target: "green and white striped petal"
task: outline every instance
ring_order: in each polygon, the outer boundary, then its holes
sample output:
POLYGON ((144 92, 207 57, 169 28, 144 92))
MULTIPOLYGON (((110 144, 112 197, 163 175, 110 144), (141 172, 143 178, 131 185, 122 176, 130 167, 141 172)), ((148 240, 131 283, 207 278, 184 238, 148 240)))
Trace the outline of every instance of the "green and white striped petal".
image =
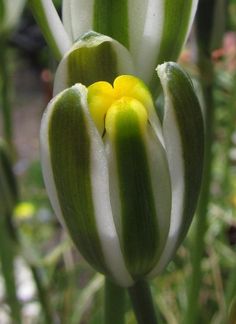
POLYGON ((199 194, 202 176, 204 147, 204 129, 201 109, 191 81, 188 75, 175 63, 171 62, 158 66, 157 70, 164 92, 165 103, 163 125, 163 133, 171 177, 172 191, 172 206, 170 230, 168 240, 160 260, 156 268, 151 273, 151 277, 162 271, 173 255, 186 234, 192 219, 196 207, 199 194))
POLYGON ((134 74, 134 69, 132 60, 128 50, 119 43, 111 38, 97 33, 92 32, 86 34, 76 43, 73 46, 66 54, 60 63, 56 72, 54 86, 54 95, 65 89, 77 83, 81 83, 88 86, 98 81, 106 81, 110 83, 119 75, 124 74, 134 74))
POLYGON ((15 177, 13 172, 12 165, 8 151, 5 143, 0 138, 0 213, 3 213, 0 217, 3 217, 3 214, 10 213, 11 213, 17 201, 18 197, 18 191, 15 177))
MULTIPOLYGON (((64 27, 56 10, 52 0, 27 0, 30 6, 33 13, 34 17, 41 29, 47 42, 51 49, 54 55, 57 60, 61 60, 65 53, 71 48, 72 44, 71 40, 66 32, 64 27)), ((14 2, 11 0, 7 2, 14 2)))
POLYGON ((103 142, 90 116, 87 105, 87 90, 85 86, 78 84, 60 93, 50 102, 42 120, 40 139, 41 143, 41 157, 45 182, 52 205, 56 214, 66 226, 76 246, 88 262, 97 270, 113 278, 122 286, 130 286, 133 281, 127 270, 121 251, 119 240, 113 219, 110 201, 108 171, 106 156, 103 142))
POLYGON ((63 0, 63 21, 68 32, 74 41, 83 35, 86 31, 91 30, 110 36, 118 41, 128 48, 134 61, 137 74, 140 78, 148 84, 152 82, 156 85, 156 75, 154 78, 154 70, 157 65, 165 61, 176 60, 189 33, 197 7, 198 0, 181 0, 177 1, 169 0, 123 0, 119 1, 103 0, 63 0))
POLYGON ((63 0, 62 5, 62 17, 63 23, 68 34, 73 42, 75 42, 86 33, 92 30, 93 20, 93 1, 87 0, 63 0))
POLYGON ((111 200, 113 215, 120 240, 127 268, 134 279, 137 280, 144 277, 155 265, 158 261, 165 244, 169 230, 171 201, 171 190, 168 166, 165 151, 149 123, 147 113, 143 105, 138 101, 129 97, 125 97, 113 104, 108 111, 106 118, 106 128, 107 134, 105 139, 109 164, 109 173, 111 200))

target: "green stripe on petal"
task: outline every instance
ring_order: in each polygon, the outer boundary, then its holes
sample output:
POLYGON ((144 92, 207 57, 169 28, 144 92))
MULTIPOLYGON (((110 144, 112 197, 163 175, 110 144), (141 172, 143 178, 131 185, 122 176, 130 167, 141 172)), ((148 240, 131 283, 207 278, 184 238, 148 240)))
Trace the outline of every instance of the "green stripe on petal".
POLYGON ((92 84, 98 80, 105 80, 109 82, 112 82, 116 76, 116 72, 117 68, 116 63, 116 55, 113 50, 110 42, 105 42, 93 48, 87 47, 80 48, 71 52, 68 58, 68 77, 67 84, 72 85, 78 82, 78 78, 84 85, 88 86, 92 84), (110 70, 111 65, 114 69, 110 70))
POLYGON ((90 159, 90 140, 83 113, 81 106, 81 101, 77 94, 72 90, 67 90, 66 96, 62 96, 59 101, 55 103, 53 114, 51 115, 49 127, 49 141, 53 174, 64 219, 74 241, 79 248, 81 252, 90 263, 101 272, 107 272, 100 241, 98 235, 95 220, 91 186, 90 171, 91 166, 90 159))
POLYGON ((140 103, 135 100, 128 100, 125 98, 114 104, 116 107, 116 113, 113 106, 108 110, 106 121, 108 136, 107 140, 109 161, 110 161, 110 175, 111 197, 113 212, 117 228, 122 244, 123 253, 130 273, 135 279, 138 279, 150 271, 157 261, 166 239, 169 228, 170 201, 171 193, 170 195, 169 177, 166 160, 159 150, 163 153, 163 149, 160 143, 155 136, 148 133, 147 128, 150 127, 145 120, 141 112, 140 103), (157 174, 159 188, 153 188, 152 176, 150 164, 155 161, 155 170, 157 174), (164 210, 156 202, 156 194, 159 195, 159 204, 165 205, 164 210), (155 146, 149 146, 150 135, 155 142, 155 146), (154 155, 160 154, 158 158, 151 160, 151 154, 154 155), (167 220, 164 228, 159 227, 165 223, 164 218, 167 220), (161 178, 160 174, 166 174, 165 179, 161 178), (167 184, 162 187, 163 181, 167 184), (159 222, 159 215, 161 219, 159 222))
POLYGON ((94 30, 99 33, 104 34, 113 38, 128 48, 129 44, 129 39, 128 5, 129 1, 123 0, 118 1, 116 0, 63 0, 63 22, 65 25, 66 29, 74 41, 75 41, 85 33, 89 31, 94 30))
POLYGON ((93 30, 102 34, 108 35, 118 41, 122 44, 127 48, 129 47, 128 24, 128 0, 119 0, 121 1, 113 0, 94 0, 94 7, 93 14, 94 12, 93 25, 93 30))
MULTIPOLYGON (((158 54, 155 62, 156 66, 163 63, 167 61, 175 61, 177 60, 183 46, 188 35, 190 26, 192 25, 193 15, 196 11, 196 5, 198 1, 190 0, 178 0, 180 1, 164 0, 164 13, 161 39, 158 54)), ((151 88, 154 92, 158 81, 156 77, 156 73, 154 71, 153 74, 151 84, 151 88)))
POLYGON ((66 88, 71 86, 78 82, 88 86, 97 81, 107 81, 111 83, 118 75, 126 73, 133 75, 134 71, 132 60, 129 53, 126 48, 111 38, 106 36, 91 32, 83 36, 72 48, 65 56, 58 67, 55 78, 54 93, 58 93, 66 88))
POLYGON ((87 89, 81 85, 77 85, 62 92, 52 100, 47 109, 42 122, 41 131, 41 157, 45 182, 51 202, 57 216, 66 226, 75 244, 81 253, 90 264, 99 271, 111 276, 121 285, 127 286, 132 284, 132 280, 125 266, 113 220, 110 203, 109 192, 108 169, 106 163, 105 152, 102 141, 89 115, 87 104, 87 89))
POLYGON ((129 28, 130 50, 132 56, 137 70, 137 75, 145 81, 149 85, 151 85, 151 90, 155 93, 158 80, 154 72, 155 67, 159 64, 171 60, 177 60, 177 59, 191 28, 194 16, 196 11, 198 0, 182 0, 178 1, 166 0, 153 0, 147 1, 135 0, 129 0, 129 28), (139 15, 140 19, 137 19, 137 11, 139 15))
POLYGON ((163 131, 172 183, 172 204, 171 223, 168 241, 159 264, 152 274, 160 271, 167 263, 186 234, 195 211, 199 195, 202 177, 204 146, 204 131, 203 120, 200 106, 191 81, 188 75, 175 63, 166 63, 157 67, 158 74, 164 91, 165 102, 165 106, 163 124, 163 131))
POLYGON ((165 0, 164 9, 164 14, 163 29, 160 49, 158 55, 157 61, 157 65, 162 63, 167 60, 169 61, 177 59, 179 55, 180 51, 185 40, 188 29, 188 25, 191 15, 192 4, 192 0, 181 0, 177 1, 169 0, 165 0))

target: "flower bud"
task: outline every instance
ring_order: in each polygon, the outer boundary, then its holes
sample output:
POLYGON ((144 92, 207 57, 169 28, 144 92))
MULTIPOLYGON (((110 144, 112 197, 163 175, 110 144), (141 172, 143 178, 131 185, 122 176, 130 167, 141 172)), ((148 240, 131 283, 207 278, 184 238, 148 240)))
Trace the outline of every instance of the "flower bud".
POLYGON ((163 87, 165 100, 165 110, 162 127, 156 114, 151 95, 142 81, 135 77, 128 75, 119 76, 111 85, 106 81, 93 83, 87 88, 81 84, 77 84, 59 93, 49 104, 43 118, 41 129, 41 157, 45 182, 52 205, 61 222, 66 226, 73 241, 86 260, 97 270, 105 274, 123 286, 131 286, 136 280, 156 275, 170 259, 186 233, 191 221, 196 205, 200 188, 203 158, 203 126, 201 110, 189 77, 174 63, 166 63, 158 67, 158 73, 163 87))

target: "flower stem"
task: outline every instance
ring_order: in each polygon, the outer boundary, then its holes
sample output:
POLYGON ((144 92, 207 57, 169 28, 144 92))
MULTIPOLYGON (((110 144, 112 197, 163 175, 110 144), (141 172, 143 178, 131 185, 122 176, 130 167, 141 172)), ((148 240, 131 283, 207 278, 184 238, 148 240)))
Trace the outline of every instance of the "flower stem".
MULTIPOLYGON (((213 113, 211 112, 211 116, 208 116, 209 119, 207 125, 205 149, 205 163, 203 175, 202 191, 201 192, 197 214, 195 231, 193 240, 192 253, 192 279, 189 286, 188 301, 188 306, 184 323, 192 324, 198 322, 197 314, 198 312, 198 300, 202 277, 201 262, 204 252, 205 240, 204 240, 207 229, 207 221, 208 209, 210 194, 211 175, 213 155, 211 150, 213 141, 212 137, 213 129, 213 113)), ((212 95, 212 88, 206 89, 205 98, 208 97, 208 110, 212 110, 212 105, 211 101, 212 95)))
POLYGON ((9 72, 8 69, 8 59, 7 46, 4 35, 3 34, 3 38, 1 34, 2 40, 1 38, 0 49, 0 63, 1 61, 0 74, 1 80, 0 85, 0 89, 1 103, 2 109, 3 123, 3 127, 4 137, 10 148, 12 148, 12 118, 11 113, 10 92, 9 72))
POLYGON ((40 269, 34 265, 30 265, 31 272, 35 283, 36 284, 38 297, 42 310, 44 317, 44 323, 47 324, 53 323, 53 311, 51 307, 51 303, 48 296, 47 291, 43 282, 42 277, 41 279, 40 269))
POLYGON ((17 287, 15 274, 14 269, 14 261, 15 255, 14 246, 10 237, 9 233, 7 229, 7 216, 0 212, 0 258, 2 274, 4 279, 6 294, 6 299, 11 311, 11 317, 13 323, 21 323, 21 306, 17 296, 17 287))
POLYGON ((141 324, 157 324, 157 319, 154 305, 150 289, 146 281, 139 281, 135 283, 135 285, 130 288, 129 289, 129 293, 132 303, 133 307, 136 317, 138 323, 141 324))
POLYGON ((107 278, 105 280, 105 307, 104 320, 104 324, 124 324, 125 322, 124 313, 125 315, 125 289, 121 287, 118 286, 111 281, 107 278))
POLYGON ((212 145, 214 141, 214 132, 215 114, 213 93, 214 87, 214 66, 211 57, 211 49, 210 45, 212 40, 212 31, 216 22, 214 20, 214 10, 215 2, 200 0, 197 15, 197 30, 198 52, 198 62, 197 62, 200 74, 205 104, 205 156, 202 189, 197 212, 196 225, 191 249, 192 269, 192 278, 189 285, 187 301, 188 299, 187 309, 183 320, 183 324, 193 324, 199 322, 199 296, 202 279, 202 271, 201 267, 205 244, 205 235, 207 231, 207 220, 210 195, 210 190, 212 170, 213 155, 212 150, 212 145))

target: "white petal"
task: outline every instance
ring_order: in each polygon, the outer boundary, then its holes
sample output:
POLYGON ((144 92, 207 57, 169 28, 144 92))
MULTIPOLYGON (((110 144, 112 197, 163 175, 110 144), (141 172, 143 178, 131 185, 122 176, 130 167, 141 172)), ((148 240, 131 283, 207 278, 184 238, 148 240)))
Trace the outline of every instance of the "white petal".
POLYGON ((52 1, 53 0, 39 0, 43 8, 44 14, 45 14, 48 25, 54 38, 58 48, 62 56, 69 50, 72 44, 72 43, 67 34, 61 21, 52 1))
POLYGON ((130 51, 134 61, 138 76, 143 79, 146 83, 150 82, 150 77, 151 77, 156 66, 156 60, 158 53, 160 45, 162 34, 163 23, 164 17, 164 0, 148 0, 144 1, 140 0, 129 0, 130 34, 130 51))
POLYGON ((63 3, 63 12, 62 10, 63 16, 63 22, 66 29, 72 40, 75 41, 85 33, 93 29, 93 12, 94 0, 64 0, 63 3))

